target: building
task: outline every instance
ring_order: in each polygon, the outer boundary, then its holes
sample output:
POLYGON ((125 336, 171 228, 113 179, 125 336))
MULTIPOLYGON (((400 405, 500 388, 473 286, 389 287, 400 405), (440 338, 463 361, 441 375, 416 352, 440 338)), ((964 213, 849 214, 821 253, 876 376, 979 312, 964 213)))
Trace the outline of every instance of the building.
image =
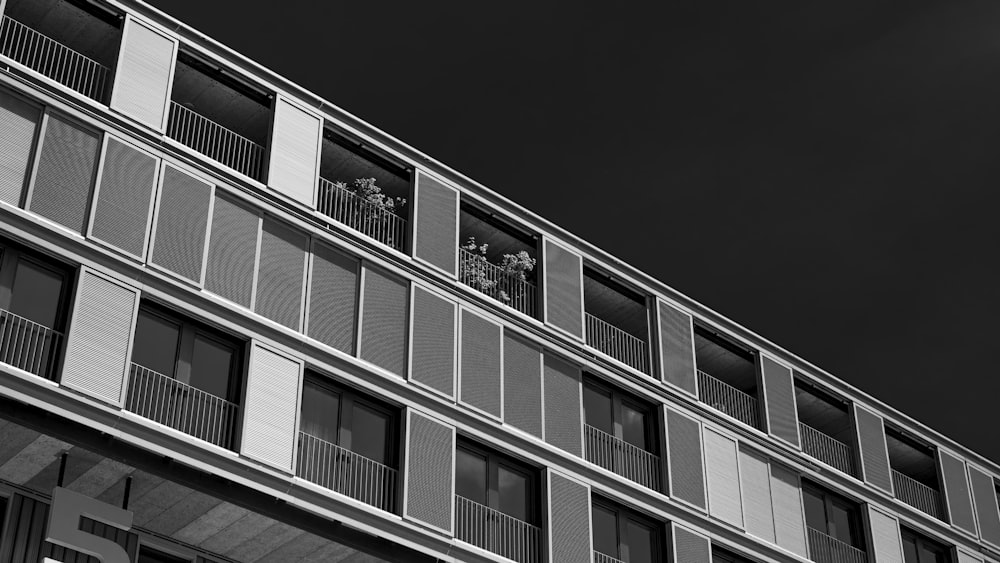
POLYGON ((876 400, 273 73, 248 61, 144 3, 132 0, 0 0, 0 561, 208 562, 389 561, 647 562, 983 563, 1000 561, 999 466, 876 400))

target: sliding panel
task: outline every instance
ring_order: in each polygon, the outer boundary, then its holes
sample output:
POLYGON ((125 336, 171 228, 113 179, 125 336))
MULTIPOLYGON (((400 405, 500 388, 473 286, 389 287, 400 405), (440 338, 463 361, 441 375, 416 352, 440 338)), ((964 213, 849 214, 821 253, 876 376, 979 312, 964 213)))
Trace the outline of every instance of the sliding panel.
POLYGON ((454 527, 454 455, 456 443, 455 428, 408 408, 407 415, 405 474, 404 516, 452 535, 454 527))
POLYGON ((545 321, 550 324, 561 329, 578 338, 583 338, 583 301, 582 278, 582 260, 580 256, 558 244, 546 239, 544 243, 544 281, 543 285, 544 293, 545 321))
POLYGON ((937 455, 944 487, 943 496, 950 516, 950 520, 953 525, 974 535, 978 535, 975 517, 973 510, 965 461, 960 458, 938 448, 937 455))
POLYGON ((365 265, 364 270, 364 279, 360 352, 361 358, 402 377, 406 377, 408 318, 408 303, 409 284, 404 280, 365 265))
POLYGON ((542 429, 542 352, 537 347, 511 335, 509 331, 504 331, 504 422, 540 438, 543 436, 542 429))
POLYGON ((797 416, 795 393, 792 377, 792 370, 772 359, 765 354, 761 354, 761 374, 763 382, 765 404, 770 434, 797 446, 799 445, 799 432, 797 416))
POLYGON ((46 125, 36 166, 36 170, 27 205, 29 210, 79 233, 83 234, 96 174, 101 142, 101 134, 84 128, 65 118, 49 113, 46 119, 46 125))
POLYGON ((706 507, 706 497, 702 449, 701 425, 697 420, 666 407, 667 440, 669 463, 670 496, 676 497, 703 509, 706 507))
POLYGON ((247 308, 252 304, 253 290, 261 220, 259 213, 228 197, 221 195, 217 189, 213 212, 205 284, 205 289, 247 308))
POLYGON ((882 417, 855 403, 854 408, 855 424, 861 456, 861 465, 863 472, 864 481, 891 494, 893 490, 885 435, 884 424, 882 417))
POLYGON ((973 466, 968 464, 971 489, 973 496, 981 539, 1000 547, 1000 510, 998 510, 998 502, 995 483, 992 475, 973 466))
POLYGON ((129 15, 125 22, 118 67, 116 71, 110 107, 158 131, 164 131, 166 126, 167 108, 178 44, 176 39, 129 15))
POLYGON ((672 555, 671 563, 712 563, 711 544, 708 537, 675 523, 671 523, 672 555))
POLYGON ((805 557, 807 553, 800 478, 798 474, 782 466, 771 463, 771 486, 776 542, 780 546, 794 553, 805 557))
POLYGON ((708 493, 708 508, 711 515, 738 527, 743 527, 743 513, 738 466, 738 448, 737 441, 706 426, 703 430, 704 453, 706 472, 706 486, 708 493))
POLYGON ((770 469, 768 461, 760 455, 742 449, 739 454, 739 461, 740 481, 743 493, 743 509, 747 532, 769 543, 775 543, 775 535, 770 478, 770 469))
POLYGON ((546 442, 578 456, 582 456, 582 375, 580 369, 554 356, 546 354, 544 358, 543 392, 544 402, 543 406, 544 436, 546 442))
POLYGON ((410 378, 449 397, 454 397, 456 380, 456 316, 457 304, 415 285, 413 296, 413 314, 411 336, 412 356, 410 378))
POLYGON ((265 217, 262 228, 258 269, 256 295, 254 311, 292 330, 301 330, 302 306, 304 298, 307 250, 309 237, 303 233, 269 217, 265 217))
POLYGON ((242 437, 241 454, 266 463, 287 472, 292 472, 297 437, 296 433, 303 376, 303 361, 286 354, 254 343, 252 348, 246 388, 246 398, 242 437))
POLYGON ((356 348, 356 334, 359 294, 360 262, 356 259, 346 255, 325 244, 315 241, 313 249, 312 271, 310 276, 308 332, 309 336, 340 351, 354 355, 356 348))
POLYGON ((662 380, 692 395, 697 395, 696 387, 693 336, 693 321, 691 316, 662 301, 657 300, 657 311, 660 336, 660 355, 662 375, 662 380))
POLYGON ((305 110, 279 95, 275 102, 273 129, 270 148, 270 166, 268 176, 269 186, 306 206, 315 207, 315 194, 319 172, 320 147, 322 131, 322 117, 305 110))
POLYGON ((213 189, 211 185, 170 165, 163 165, 160 192, 156 210, 154 231, 149 262, 197 284, 202 282, 204 262, 213 189))
POLYGON ((38 129, 41 119, 41 109, 34 105, 0 88, 0 131, 4 131, 0 138, 0 200, 15 206, 20 206, 28 178, 38 129))
POLYGON ((414 256, 431 264, 452 275, 456 273, 458 245, 458 210, 459 192, 419 170, 416 176, 416 200, 414 237, 414 256))
POLYGON ((469 310, 461 309, 461 326, 462 336, 460 348, 461 352, 460 377, 459 387, 460 391, 460 401, 498 418, 501 416, 501 365, 502 329, 500 325, 469 310))
POLYGON ((548 468, 548 487, 549 555, 548 560, 552 563, 575 563, 592 560, 591 501, 589 487, 548 468))
POLYGON ((134 257, 144 260, 155 189, 159 171, 159 159, 116 138, 108 137, 105 149, 99 184, 97 188, 89 236, 108 244, 134 257))

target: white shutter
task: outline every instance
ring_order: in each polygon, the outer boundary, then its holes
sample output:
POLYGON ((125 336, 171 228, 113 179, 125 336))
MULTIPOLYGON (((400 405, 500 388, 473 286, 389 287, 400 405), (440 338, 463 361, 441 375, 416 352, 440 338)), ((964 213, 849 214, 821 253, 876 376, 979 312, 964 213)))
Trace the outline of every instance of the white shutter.
POLYGON ((302 109, 279 96, 276 100, 268 182, 271 187, 293 199, 311 207, 315 207, 315 188, 317 183, 322 129, 322 118, 302 109))
POLYGON ((176 39, 129 15, 125 23, 117 70, 110 105, 114 109, 158 131, 165 131, 169 97, 178 44, 176 39))
POLYGON ((709 509, 711 515, 742 529, 743 525, 737 444, 735 440, 721 434, 706 426, 703 430, 703 438, 709 509))
POLYGON ((297 422, 299 410, 299 398, 301 394, 303 365, 301 361, 283 353, 277 352, 255 343, 251 352, 250 367, 247 381, 243 436, 241 454, 269 464, 288 472, 292 472, 295 450, 297 422))
POLYGON ((873 542, 873 550, 875 563, 904 563, 899 526, 897 519, 882 510, 869 505, 868 510, 873 542))

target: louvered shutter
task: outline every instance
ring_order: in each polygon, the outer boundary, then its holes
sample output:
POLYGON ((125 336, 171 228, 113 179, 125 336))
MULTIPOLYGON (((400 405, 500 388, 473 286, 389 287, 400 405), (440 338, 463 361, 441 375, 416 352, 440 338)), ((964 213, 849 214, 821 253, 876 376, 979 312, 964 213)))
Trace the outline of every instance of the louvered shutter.
POLYGON ((412 347, 411 379, 450 397, 454 397, 456 380, 456 314, 457 304, 417 286, 413 292, 412 347))
POLYGON ((671 533, 673 546, 672 553, 672 563, 712 563, 711 543, 707 537, 675 523, 671 524, 671 533))
POLYGON ((768 424, 771 435, 778 437, 796 446, 799 446, 799 438, 795 396, 791 369, 762 354, 761 359, 761 372, 764 385, 764 394, 768 424))
POLYGON ((221 194, 216 190, 211 228, 205 284, 205 289, 247 308, 251 306, 261 219, 257 211, 248 208, 221 194))
POLYGON ((893 490, 890 472, 883 419, 878 415, 859 405, 854 405, 855 424, 861 456, 861 464, 865 482, 880 488, 891 494, 893 490))
POLYGON ((419 258, 451 274, 455 274, 459 241, 457 240, 459 195, 457 191, 419 170, 416 177, 416 200, 414 240, 414 256, 419 258))
POLYGON ((312 271, 310 277, 308 334, 313 338, 336 349, 353 355, 356 350, 356 336, 360 266, 359 261, 321 243, 315 241, 313 249, 312 271))
POLYGON ((995 482, 992 475, 969 464, 968 468, 971 486, 981 538, 995 545, 1000 547, 1000 511, 998 511, 998 505, 995 482))
POLYGON ((701 429, 700 422, 672 409, 667 408, 666 411, 669 461, 670 495, 688 502, 700 508, 705 508, 705 485, 704 480, 701 429))
POLYGON ((106 144, 100 178, 96 193, 89 235, 139 259, 145 259, 146 242, 151 218, 154 192, 159 171, 159 159, 117 139, 109 137, 106 144))
POLYGON ((454 479, 455 429, 409 408, 407 412, 407 440, 405 470, 404 516, 440 530, 452 535, 454 520, 454 479))
POLYGON ((974 535, 978 535, 971 500, 969 483, 967 478, 966 465, 964 460, 945 451, 939 449, 937 453, 944 484, 944 489, 943 493, 952 524, 974 535))
POLYGON ((544 437, 546 442, 578 456, 582 456, 582 376, 579 369, 554 356, 546 354, 544 358, 543 388, 544 437))
POLYGON ((41 118, 41 109, 0 88, 0 129, 3 133, 0 137, 0 200, 20 207, 30 168, 35 143, 35 139, 41 118))
POLYGON ((775 536, 770 479, 770 470, 768 461, 759 455, 748 451, 740 450, 739 457, 740 481, 743 493, 744 505, 744 518, 747 532, 769 543, 775 543, 775 536))
POLYGON ((899 525, 897 519, 881 509, 868 504, 868 514, 871 527, 871 535, 873 543, 873 551, 875 563, 904 563, 899 525))
POLYGON ((79 233, 83 232, 95 179, 101 141, 99 134, 83 128, 66 119, 50 113, 45 120, 46 124, 27 207, 31 211, 79 233))
POLYGON ((250 368, 248 372, 241 452, 245 456, 259 460, 287 472, 292 472, 296 440, 296 431, 302 385, 303 361, 254 342, 251 353, 250 368))
POLYGON ((544 244, 544 301, 546 322, 561 329, 578 338, 583 338, 583 303, 582 280, 582 260, 579 255, 547 239, 544 244))
POLYGON ((504 422, 540 438, 542 437, 542 354, 540 349, 512 335, 505 330, 504 337, 504 422))
POLYGON ((695 376, 692 316, 662 301, 657 300, 658 323, 660 330, 660 352, 662 380, 693 395, 697 393, 695 376))
POLYGON ((592 553, 591 509, 590 490, 588 486, 560 474, 552 469, 547 470, 548 479, 549 553, 548 560, 552 563, 577 563, 583 561, 591 561, 592 553))
POLYGON ((268 183, 272 188, 309 207, 315 207, 315 189, 317 184, 322 126, 322 118, 290 102, 279 95, 275 103, 273 132, 271 141, 268 183))
POLYGON ((166 124, 169 96, 178 43, 176 39, 129 14, 126 20, 120 50, 119 65, 116 72, 110 107, 158 131, 163 131, 166 124))
POLYGON ((293 330, 301 330, 302 308, 305 286, 307 235, 267 216, 263 221, 258 266, 256 296, 254 308, 255 312, 293 330))
POLYGON ((399 376, 406 377, 407 349, 407 306, 409 287, 406 281, 366 266, 364 270, 364 281, 360 357, 399 376))
POLYGON ((806 543, 800 480, 798 475, 785 467, 771 463, 771 489, 776 541, 777 545, 804 557, 806 556, 806 543))
POLYGON ((497 417, 501 417, 501 354, 502 330, 500 325, 466 309, 461 309, 462 340, 461 344, 460 387, 460 400, 464 403, 497 417))
POLYGON ((737 441, 706 426, 703 431, 703 438, 709 513, 713 516, 738 527, 743 527, 743 510, 741 502, 740 479, 738 468, 738 448, 737 441))
POLYGON ((164 165, 155 215, 155 226, 149 262, 197 284, 202 284, 210 209, 212 202, 213 186, 170 165, 164 165))

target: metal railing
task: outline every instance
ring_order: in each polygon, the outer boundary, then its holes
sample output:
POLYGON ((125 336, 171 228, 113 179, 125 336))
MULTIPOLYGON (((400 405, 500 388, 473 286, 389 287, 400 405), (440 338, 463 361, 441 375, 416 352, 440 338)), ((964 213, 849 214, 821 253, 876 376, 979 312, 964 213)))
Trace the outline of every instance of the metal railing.
POLYGON ((511 560, 521 563, 537 563, 541 561, 542 534, 540 528, 456 494, 455 499, 455 532, 456 538, 511 560))
POLYGON ((230 448, 238 413, 238 405, 132 362, 128 390, 126 398, 125 409, 136 414, 218 446, 230 448))
POLYGON ((622 330, 590 314, 585 312, 586 336, 587 344, 603 353, 616 359, 627 365, 645 373, 649 373, 649 355, 647 345, 645 341, 622 330))
POLYGON ((406 219, 370 202, 352 191, 345 189, 326 179, 320 177, 317 209, 321 213, 359 232, 400 251, 404 249, 406 234, 406 219))
POLYGON ((594 550, 593 553, 593 559, 594 563, 625 563, 624 561, 598 551, 594 550))
POLYGON ((110 74, 110 69, 53 39, 7 16, 3 16, 0 22, 0 54, 88 97, 100 102, 104 102, 110 74))
POLYGON ((699 400, 717 410, 724 413, 753 427, 760 429, 761 422, 759 413, 758 402, 756 398, 698 369, 698 382, 699 400))
POLYGON ((804 423, 799 423, 803 452, 810 456, 823 462, 849 475, 856 476, 854 457, 853 451, 848 445, 804 423))
POLYGON ((264 147, 245 137, 228 129, 206 117, 171 100, 167 132, 169 137, 208 157, 221 163, 247 176, 258 180, 262 179, 265 151, 264 147))
POLYGON ((647 488, 660 491, 660 458, 654 454, 585 423, 585 456, 588 461, 622 476, 647 488))
POLYGON ((297 471, 295 475, 321 486, 388 512, 395 512, 397 470, 332 443, 300 431, 297 471))
POLYGON ((0 308, 0 362, 45 378, 54 379, 53 367, 56 354, 60 348, 63 336, 61 333, 0 308))
POLYGON ((904 474, 892 469, 891 471, 895 497, 903 502, 936 518, 942 519, 940 492, 904 474))
POLYGON ((485 257, 473 253, 463 248, 459 248, 459 280, 464 284, 531 317, 536 317, 536 286, 528 281, 519 279, 515 276, 504 272, 502 268, 486 261, 485 257))
POLYGON ((866 552, 816 529, 808 527, 808 535, 810 560, 819 563, 867 563, 868 559, 866 552))

